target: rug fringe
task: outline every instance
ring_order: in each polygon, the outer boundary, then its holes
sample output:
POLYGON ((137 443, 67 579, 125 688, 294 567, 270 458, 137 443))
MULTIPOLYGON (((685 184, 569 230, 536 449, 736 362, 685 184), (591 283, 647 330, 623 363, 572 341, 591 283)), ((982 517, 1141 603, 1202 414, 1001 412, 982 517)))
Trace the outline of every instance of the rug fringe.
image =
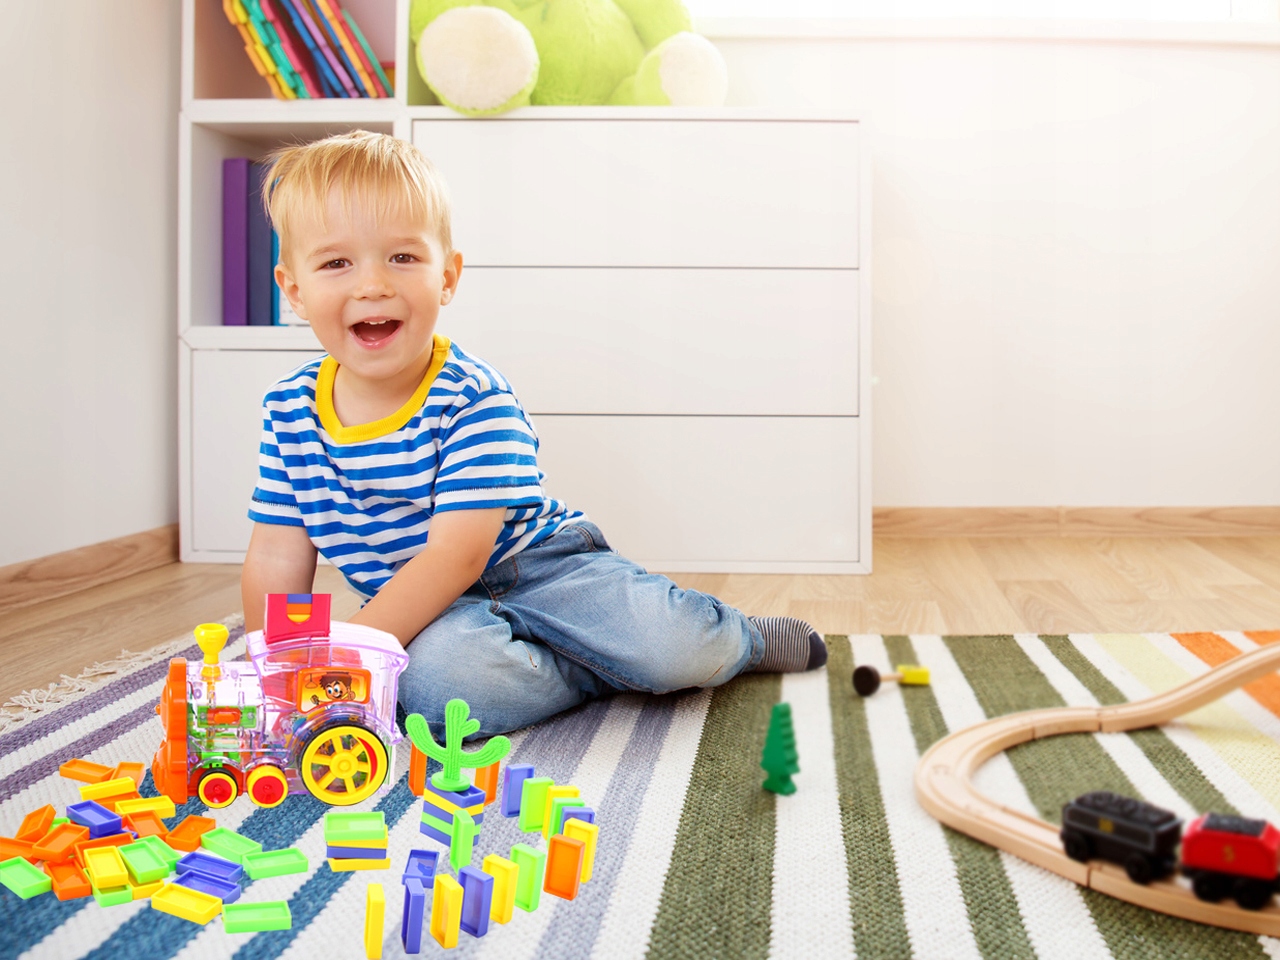
MULTIPOLYGON (((194 638, 188 633, 141 652, 122 650, 119 656, 110 660, 97 662, 81 671, 76 677, 64 673, 58 682, 50 683, 47 687, 23 691, 0 705, 0 733, 4 733, 83 696, 121 675, 189 646, 194 638)), ((234 615, 219 621, 233 630, 243 624, 243 615, 234 615)))

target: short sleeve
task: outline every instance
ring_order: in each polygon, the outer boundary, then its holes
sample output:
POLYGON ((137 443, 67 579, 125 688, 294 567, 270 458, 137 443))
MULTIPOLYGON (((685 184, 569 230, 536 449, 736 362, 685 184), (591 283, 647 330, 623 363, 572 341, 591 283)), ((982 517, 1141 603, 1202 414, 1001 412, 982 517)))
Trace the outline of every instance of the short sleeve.
POLYGON ((439 466, 434 488, 434 511, 441 512, 455 510, 540 505, 544 500, 537 460, 537 437, 522 408, 511 393, 498 389, 477 395, 451 417, 441 442, 439 466))
POLYGON ((259 479, 253 492, 248 514, 250 519, 256 522, 280 525, 303 526, 304 522, 285 468, 285 464, 272 428, 270 416, 264 415, 263 429, 259 452, 259 479))

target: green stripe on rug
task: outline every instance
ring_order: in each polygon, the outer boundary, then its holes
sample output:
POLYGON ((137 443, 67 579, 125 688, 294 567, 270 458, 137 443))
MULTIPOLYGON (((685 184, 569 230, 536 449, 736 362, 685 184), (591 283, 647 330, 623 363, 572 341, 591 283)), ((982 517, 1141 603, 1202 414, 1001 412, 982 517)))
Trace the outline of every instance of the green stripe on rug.
MULTIPOLYGON (((1129 732, 1129 736, 1165 779, 1196 811, 1235 814, 1240 813, 1172 740, 1158 727, 1129 732)), ((1043 635, 1041 639, 1049 650, 1090 692, 1104 706, 1129 702, 1126 697, 1080 651, 1066 636, 1043 635)))
POLYGON ((656 958, 767 958, 770 944, 773 858, 776 831, 775 796, 761 788, 765 775, 759 764, 772 705, 778 701, 782 682, 777 674, 745 674, 714 690, 690 779, 683 810, 670 813, 681 816, 673 851, 651 935, 648 956, 656 958))
MULTIPOLYGON (((1034 960, 1036 953, 1022 924, 1018 904, 998 850, 945 826, 943 830, 954 862, 974 938, 983 956, 992 960, 1034 960)), ((922 755, 932 744, 949 733, 932 688, 928 686, 902 686, 901 691, 918 753, 922 755)), ((884 636, 884 642, 892 664, 912 664, 921 662, 909 638, 902 636, 884 636)))
MULTIPOLYGON (((1082 887, 1081 893, 1101 934, 1117 960, 1166 960, 1170 958, 1266 958, 1256 938, 1247 934, 1214 928, 1150 911, 1082 887)), ((1006 752, 1041 816, 1053 823, 1059 823, 1062 803, 1083 793, 1104 788, 1135 797, 1138 792, 1092 735, 1069 734, 1016 746, 1006 752)), ((1025 710, 1065 705, 1060 695, 1010 636, 943 638, 988 717, 1025 710)))
POLYGON ((856 954, 861 958, 896 958, 912 956, 894 860, 863 701, 849 690, 854 658, 847 637, 827 637, 829 656, 827 665, 843 840, 848 868, 851 920, 856 954))

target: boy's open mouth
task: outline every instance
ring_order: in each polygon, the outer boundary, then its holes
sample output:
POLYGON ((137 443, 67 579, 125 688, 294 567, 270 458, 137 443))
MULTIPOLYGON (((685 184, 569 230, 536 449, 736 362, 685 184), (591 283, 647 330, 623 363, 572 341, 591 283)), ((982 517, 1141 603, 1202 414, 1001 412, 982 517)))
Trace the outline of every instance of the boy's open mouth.
POLYGON ((401 321, 393 319, 362 321, 357 323, 350 329, 355 337, 366 344, 376 344, 385 340, 395 333, 401 325, 401 321))

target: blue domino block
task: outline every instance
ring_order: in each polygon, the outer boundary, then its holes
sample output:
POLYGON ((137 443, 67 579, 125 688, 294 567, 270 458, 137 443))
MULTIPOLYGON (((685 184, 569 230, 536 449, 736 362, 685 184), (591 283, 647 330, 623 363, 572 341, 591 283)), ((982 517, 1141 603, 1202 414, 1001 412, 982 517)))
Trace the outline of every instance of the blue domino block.
POLYGON ((72 822, 89 828, 91 839, 122 833, 122 818, 93 800, 88 800, 68 805, 65 812, 72 822))
POLYGON ((439 855, 439 851, 414 849, 410 851, 404 872, 402 876, 402 883, 411 878, 417 878, 425 888, 433 887, 435 874, 437 869, 439 855))
MULTIPOLYGON (((446 822, 452 822, 453 816, 453 812, 433 804, 428 800, 424 800, 422 808, 423 813, 433 816, 446 822)), ((484 815, 483 811, 471 812, 471 815, 474 823, 478 825, 483 822, 484 815)))
POLYGON ((467 865, 459 870, 458 877, 463 889, 463 898, 460 929, 474 937, 482 937, 488 932, 493 895, 494 877, 474 867, 467 865))
POLYGON ((451 837, 439 830, 425 823, 420 823, 420 832, 425 835, 447 846, 451 844, 451 837))
POLYGON ((174 871, 179 875, 190 872, 198 873, 225 882, 238 882, 245 872, 242 865, 205 851, 199 850, 187 854, 177 861, 174 871))
POLYGON ((511 818, 519 815, 523 785, 524 781, 534 776, 535 766, 528 764, 507 765, 503 770, 503 786, 501 806, 501 811, 504 817, 511 818))
POLYGON ((424 794, 424 802, 430 800, 432 795, 436 796, 461 808, 468 808, 478 806, 483 807, 485 795, 484 791, 471 784, 465 791, 445 791, 437 788, 431 783, 431 779, 427 778, 424 794))
POLYGON ((381 860, 387 858, 387 848, 376 849, 372 848, 350 847, 335 845, 326 845, 326 857, 342 859, 368 859, 381 860))
POLYGON ((407 877, 404 882, 405 887, 401 934, 404 949, 407 954, 417 954, 421 952, 422 930, 426 907, 426 894, 424 884, 416 877, 407 877))
POLYGON ((241 888, 239 884, 195 871, 188 871, 178 875, 175 883, 184 887, 211 895, 220 899, 225 903, 233 903, 240 898, 241 888))
POLYGON ((558 832, 563 833, 564 824, 567 820, 577 818, 593 824, 596 822, 596 814, 593 808, 585 807, 569 807, 563 808, 560 822, 558 832))

